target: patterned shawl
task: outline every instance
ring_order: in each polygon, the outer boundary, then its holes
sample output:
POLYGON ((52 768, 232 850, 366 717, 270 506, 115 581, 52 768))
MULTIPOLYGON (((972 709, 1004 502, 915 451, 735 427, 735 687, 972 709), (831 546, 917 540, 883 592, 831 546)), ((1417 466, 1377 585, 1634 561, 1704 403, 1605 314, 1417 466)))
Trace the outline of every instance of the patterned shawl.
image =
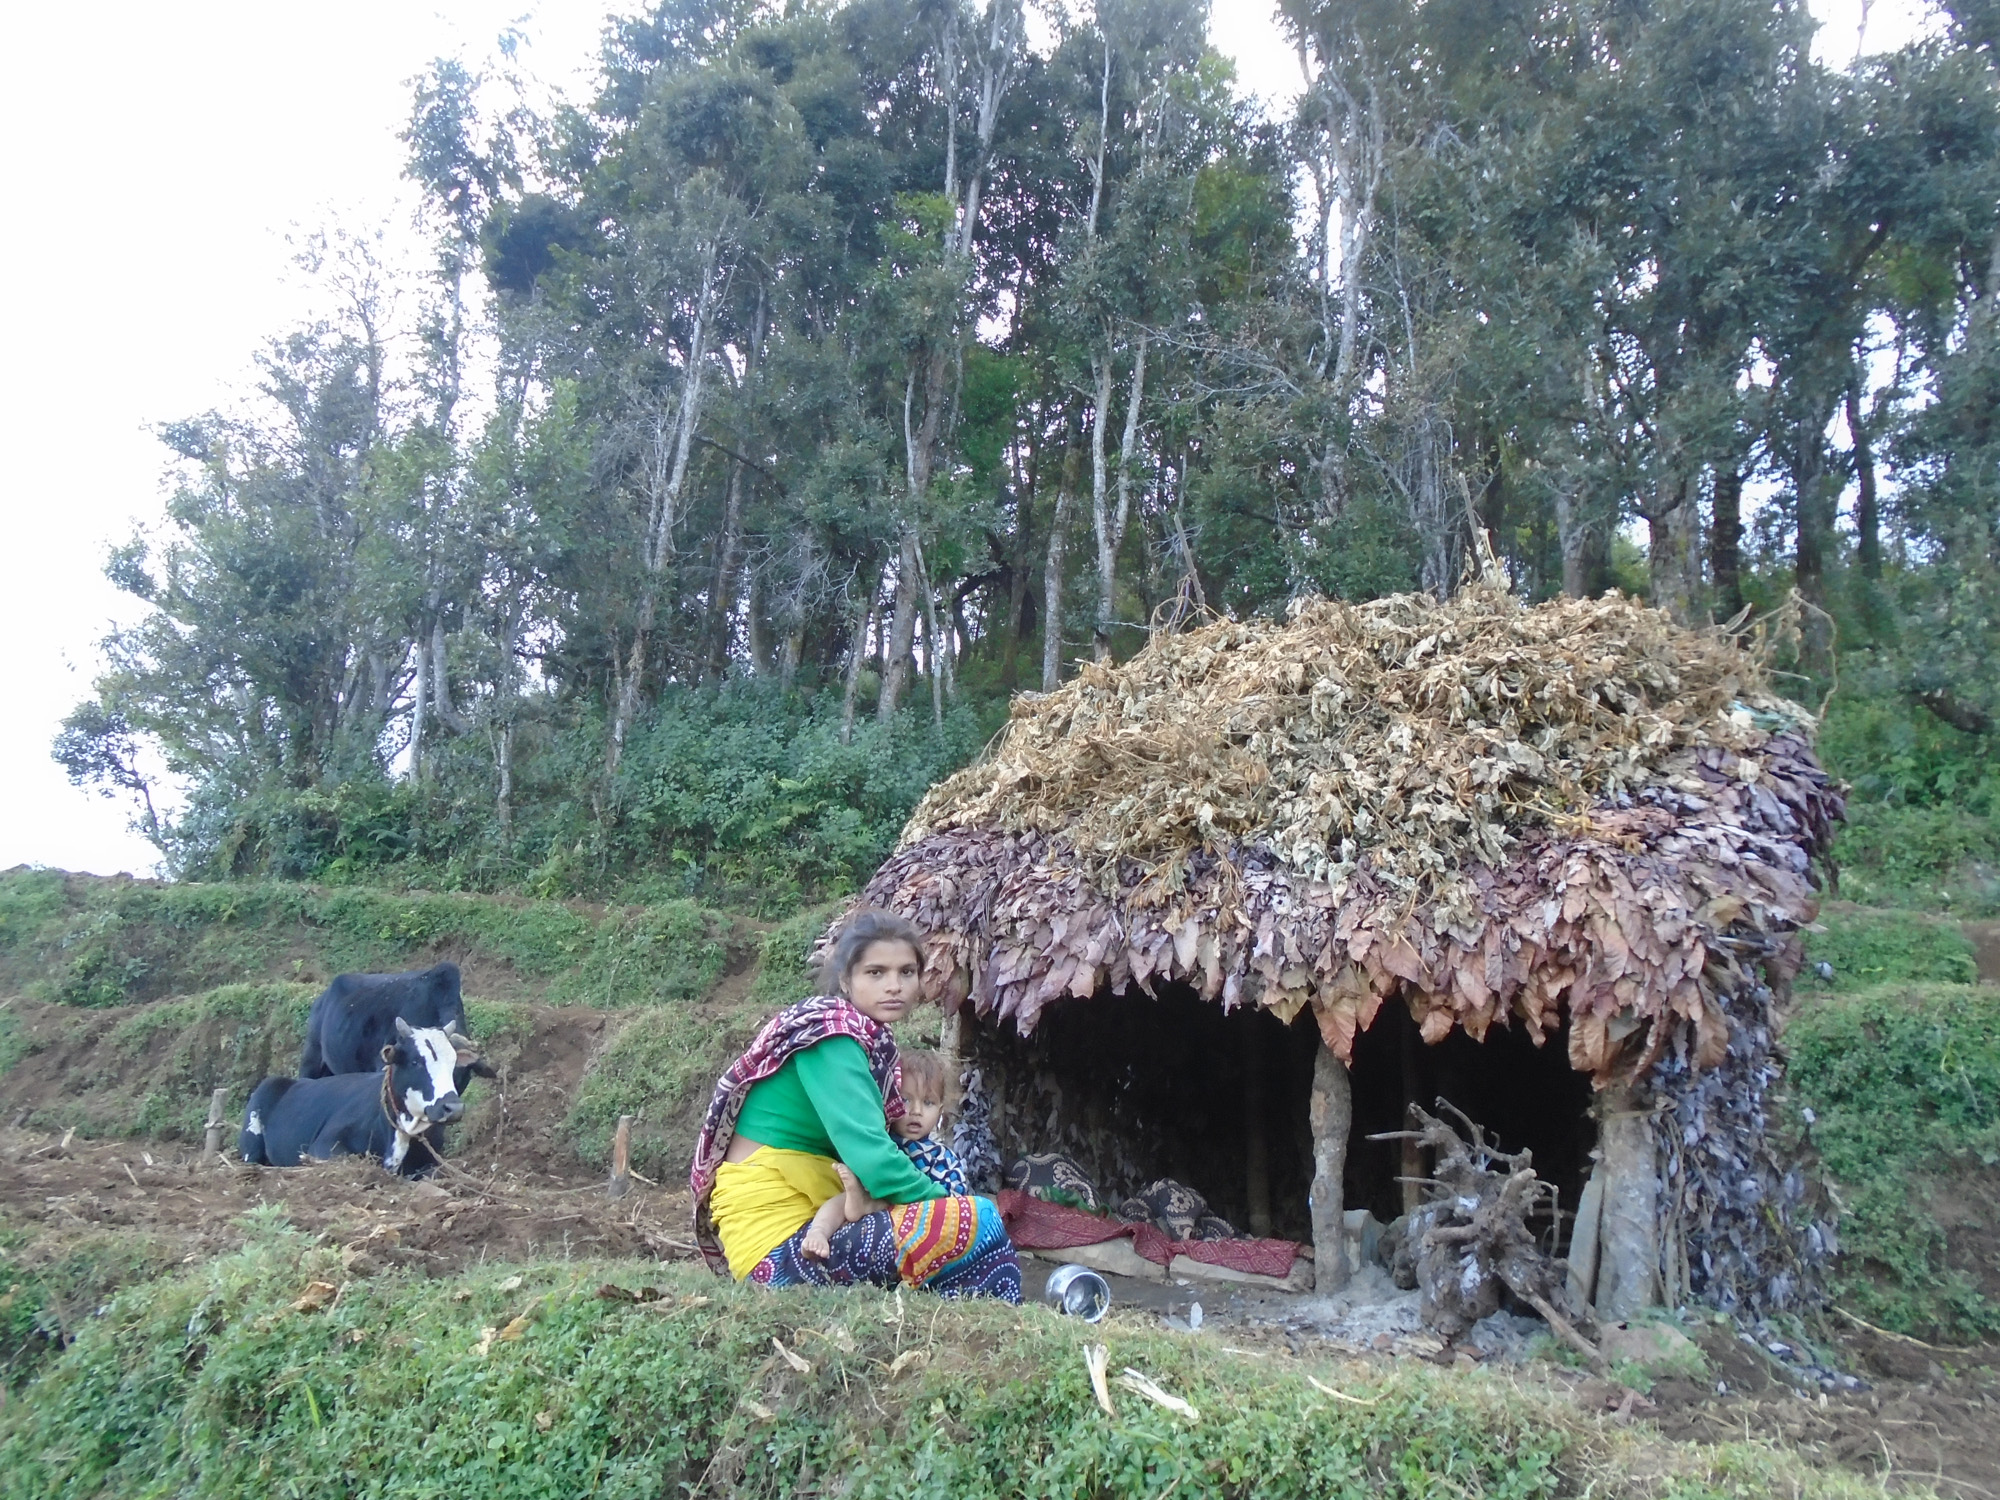
POLYGON ((845 997, 813 996, 778 1012, 718 1081, 697 1142, 690 1173, 696 1241, 709 1267, 726 1276, 728 1267, 707 1205, 717 1174, 735 1134, 737 1122, 752 1087, 775 1074, 793 1056, 831 1037, 848 1036, 862 1044, 870 1072, 884 1094, 885 1121, 900 1118, 905 1108, 897 1091, 900 1073, 896 1043, 888 1027, 863 1014, 845 997))

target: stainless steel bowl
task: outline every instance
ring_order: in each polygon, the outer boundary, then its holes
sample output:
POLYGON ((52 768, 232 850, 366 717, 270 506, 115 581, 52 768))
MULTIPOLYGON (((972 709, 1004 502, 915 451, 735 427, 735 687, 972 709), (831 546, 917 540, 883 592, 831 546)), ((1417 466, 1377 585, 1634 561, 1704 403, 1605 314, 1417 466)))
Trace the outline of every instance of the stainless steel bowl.
POLYGON ((1080 1264, 1068 1263, 1059 1266, 1049 1274, 1044 1291, 1044 1301, 1062 1313, 1094 1323, 1102 1319, 1110 1307, 1111 1293, 1108 1282, 1096 1272, 1080 1264))

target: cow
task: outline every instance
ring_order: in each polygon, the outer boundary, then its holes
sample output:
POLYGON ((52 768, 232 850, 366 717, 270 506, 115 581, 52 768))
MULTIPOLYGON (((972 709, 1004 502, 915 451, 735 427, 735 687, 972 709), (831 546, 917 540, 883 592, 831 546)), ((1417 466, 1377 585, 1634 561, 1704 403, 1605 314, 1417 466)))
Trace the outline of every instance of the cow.
POLYGON ((439 1154, 433 1149, 410 1150, 414 1140, 459 1117, 463 1107, 453 1078, 457 1055, 451 1036, 440 1028, 415 1028, 399 1017, 393 1022, 392 1041, 381 1049, 376 1069, 316 1078, 266 1077, 251 1093, 237 1147, 243 1160, 257 1165, 290 1166, 343 1154, 372 1154, 388 1170, 404 1176, 421 1176, 434 1166, 439 1154))
POLYGON ((398 1020, 416 1028, 435 1028, 449 1033, 460 1055, 454 1071, 454 1088, 462 1093, 472 1076, 495 1078, 495 1070, 481 1058, 468 1040, 458 966, 445 961, 422 971, 386 974, 344 974, 337 976, 312 1004, 298 1070, 301 1080, 380 1070, 380 1050, 394 1040, 398 1020))

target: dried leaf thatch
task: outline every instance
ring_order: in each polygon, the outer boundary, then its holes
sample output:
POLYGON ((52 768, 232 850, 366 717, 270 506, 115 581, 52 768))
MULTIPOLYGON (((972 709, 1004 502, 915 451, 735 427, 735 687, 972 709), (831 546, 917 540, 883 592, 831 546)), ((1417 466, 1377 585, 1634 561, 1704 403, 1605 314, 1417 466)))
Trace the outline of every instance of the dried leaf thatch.
POLYGON ((1720 1058, 1729 1030, 1715 996, 1745 983, 1730 935, 1783 936, 1816 912, 1808 866, 1841 808, 1802 735, 1811 717, 1768 694, 1760 655, 1719 631, 1692 631, 1622 597, 1528 606, 1483 587, 1447 603, 1409 595, 1360 606, 1308 603, 1287 623, 1223 623, 1157 641, 1123 668, 1092 667, 1062 691, 1020 700, 995 754, 934 788, 863 897, 911 916, 933 934, 930 982, 947 999, 1031 1030, 1042 1007, 1060 997, 1181 982, 1226 1005, 1261 1004, 1288 1021, 1310 1004, 1327 1044, 1345 1059, 1386 998, 1403 999, 1429 1039, 1519 1021, 1538 1042, 1569 1018, 1572 1062, 1600 1078, 1650 1065, 1686 1022, 1699 1060, 1720 1058))

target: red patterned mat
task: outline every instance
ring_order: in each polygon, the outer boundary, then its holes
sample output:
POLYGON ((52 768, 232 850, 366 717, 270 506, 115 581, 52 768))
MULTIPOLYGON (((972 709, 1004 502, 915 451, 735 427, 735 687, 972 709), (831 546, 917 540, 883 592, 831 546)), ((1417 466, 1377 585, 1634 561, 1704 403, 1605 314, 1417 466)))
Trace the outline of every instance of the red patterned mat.
POLYGON ((1127 1224, 1072 1207, 1048 1202, 1009 1188, 995 1197, 1010 1236, 1018 1249, 1055 1250, 1102 1243, 1127 1236, 1142 1257, 1165 1267, 1175 1255, 1241 1272, 1280 1279, 1289 1275, 1301 1247, 1286 1240, 1241 1238, 1204 1241, 1173 1241, 1152 1224, 1127 1224))

